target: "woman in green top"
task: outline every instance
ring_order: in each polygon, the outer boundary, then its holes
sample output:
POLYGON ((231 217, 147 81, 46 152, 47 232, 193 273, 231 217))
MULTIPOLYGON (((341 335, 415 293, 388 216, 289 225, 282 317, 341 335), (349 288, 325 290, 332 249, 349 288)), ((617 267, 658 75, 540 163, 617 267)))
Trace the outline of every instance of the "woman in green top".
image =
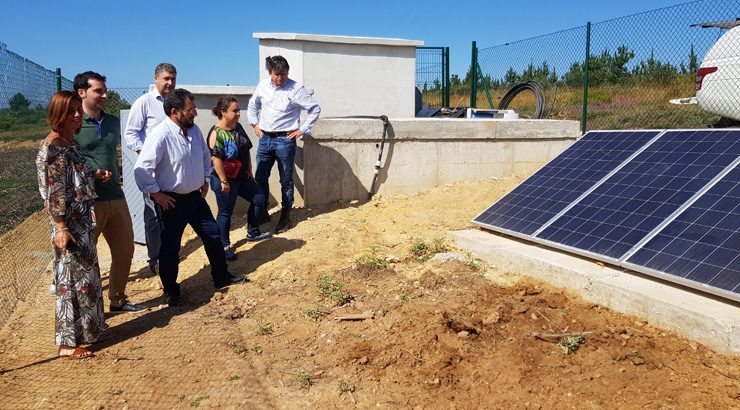
POLYGON ((259 226, 259 218, 263 213, 263 205, 266 201, 264 195, 255 180, 253 175, 249 151, 252 145, 243 127, 238 122, 240 115, 240 105, 234 96, 222 96, 218 101, 212 112, 219 119, 216 125, 209 131, 208 140, 212 155, 212 160, 214 169, 210 184, 217 200, 218 210, 216 221, 219 227, 222 241, 226 254, 227 260, 235 260, 236 256, 230 242, 229 235, 233 211, 238 195, 250 202, 247 217, 247 241, 258 241, 271 237, 271 232, 261 232, 259 226))

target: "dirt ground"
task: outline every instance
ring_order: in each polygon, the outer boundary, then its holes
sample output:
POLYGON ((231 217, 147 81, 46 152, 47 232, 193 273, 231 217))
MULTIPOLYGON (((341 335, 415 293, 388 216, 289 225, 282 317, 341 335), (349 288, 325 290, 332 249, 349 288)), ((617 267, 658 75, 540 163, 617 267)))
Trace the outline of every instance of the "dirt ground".
POLYGON ((183 408, 390 408, 655 409, 740 408, 740 358, 719 355, 696 343, 640 320, 583 301, 576 295, 524 277, 525 272, 502 272, 457 249, 445 236, 449 230, 470 228, 469 220, 519 182, 519 178, 444 186, 416 196, 384 196, 367 203, 343 203, 313 209, 296 209, 296 227, 266 242, 246 243, 243 228, 233 229, 239 259, 229 265, 232 272, 249 274, 250 282, 218 293, 213 290, 205 255, 198 239, 190 236, 183 250, 180 275, 186 304, 176 308, 163 307, 159 279, 150 275, 139 262, 129 284, 130 299, 153 306, 148 312, 108 316, 109 328, 95 347, 96 357, 78 361, 56 359, 53 343, 53 298, 46 293, 48 273, 28 300, 20 303, 0 334, 0 408, 156 409, 183 408), (580 332, 569 339, 542 335, 580 332))

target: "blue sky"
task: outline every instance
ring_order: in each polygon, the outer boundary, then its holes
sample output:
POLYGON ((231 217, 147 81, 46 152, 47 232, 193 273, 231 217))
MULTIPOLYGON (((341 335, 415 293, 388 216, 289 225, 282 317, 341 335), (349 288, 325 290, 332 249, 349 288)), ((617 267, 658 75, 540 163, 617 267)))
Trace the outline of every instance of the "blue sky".
POLYGON ((10 50, 50 69, 61 66, 64 76, 71 79, 76 73, 90 69, 107 75, 109 87, 145 86, 152 83, 153 67, 163 60, 177 65, 179 84, 240 85, 255 85, 259 78, 258 41, 252 37, 252 32, 283 32, 400 38, 424 41, 426 46, 450 46, 451 73, 463 75, 469 66, 471 41, 476 40, 479 48, 491 46, 564 29, 686 2, 674 0, 631 0, 609 1, 590 0, 562 1, 479 1, 455 2, 438 0, 324 1, 247 1, 211 2, 186 0, 169 2, 129 0, 90 2, 6 1, 0 7, 0 39, 10 50))

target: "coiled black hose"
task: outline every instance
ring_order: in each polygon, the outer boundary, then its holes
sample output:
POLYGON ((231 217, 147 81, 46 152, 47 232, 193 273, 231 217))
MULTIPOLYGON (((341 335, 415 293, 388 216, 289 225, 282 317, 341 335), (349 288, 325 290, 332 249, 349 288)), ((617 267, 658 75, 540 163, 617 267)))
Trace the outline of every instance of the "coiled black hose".
POLYGON ((527 81, 527 82, 516 84, 509 90, 501 100, 498 109, 507 109, 513 98, 521 92, 526 90, 530 90, 534 93, 536 100, 536 107, 532 118, 539 119, 543 118, 546 102, 544 90, 538 82, 534 81, 527 81))

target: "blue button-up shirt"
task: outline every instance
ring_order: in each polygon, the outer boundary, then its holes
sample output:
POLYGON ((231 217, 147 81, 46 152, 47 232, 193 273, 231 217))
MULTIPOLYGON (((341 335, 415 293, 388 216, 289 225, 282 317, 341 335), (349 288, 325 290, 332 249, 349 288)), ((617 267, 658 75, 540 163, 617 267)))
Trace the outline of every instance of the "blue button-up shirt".
POLYGON ((152 129, 143 146, 134 168, 134 175, 137 185, 141 191, 146 193, 163 192, 172 192, 180 194, 190 193, 201 188, 207 177, 211 174, 212 168, 210 159, 211 153, 199 128, 195 125, 189 129, 186 136, 181 128, 169 118, 165 118, 161 123, 152 129))
POLYGON ((259 124, 260 130, 272 132, 282 132, 300 129, 304 134, 311 135, 311 129, 318 119, 321 110, 319 104, 307 91, 304 87, 289 78, 281 87, 275 87, 270 78, 261 80, 256 88, 254 94, 249 100, 247 113, 249 125, 259 124), (302 109, 307 111, 307 117, 304 124, 300 125, 300 115, 302 109))
POLYGON ((154 89, 143 95, 135 100, 130 109, 128 118, 124 133, 124 138, 126 142, 126 146, 130 149, 137 152, 141 150, 144 142, 150 134, 155 126, 161 122, 167 117, 164 111, 163 102, 163 98, 155 87, 154 89))

